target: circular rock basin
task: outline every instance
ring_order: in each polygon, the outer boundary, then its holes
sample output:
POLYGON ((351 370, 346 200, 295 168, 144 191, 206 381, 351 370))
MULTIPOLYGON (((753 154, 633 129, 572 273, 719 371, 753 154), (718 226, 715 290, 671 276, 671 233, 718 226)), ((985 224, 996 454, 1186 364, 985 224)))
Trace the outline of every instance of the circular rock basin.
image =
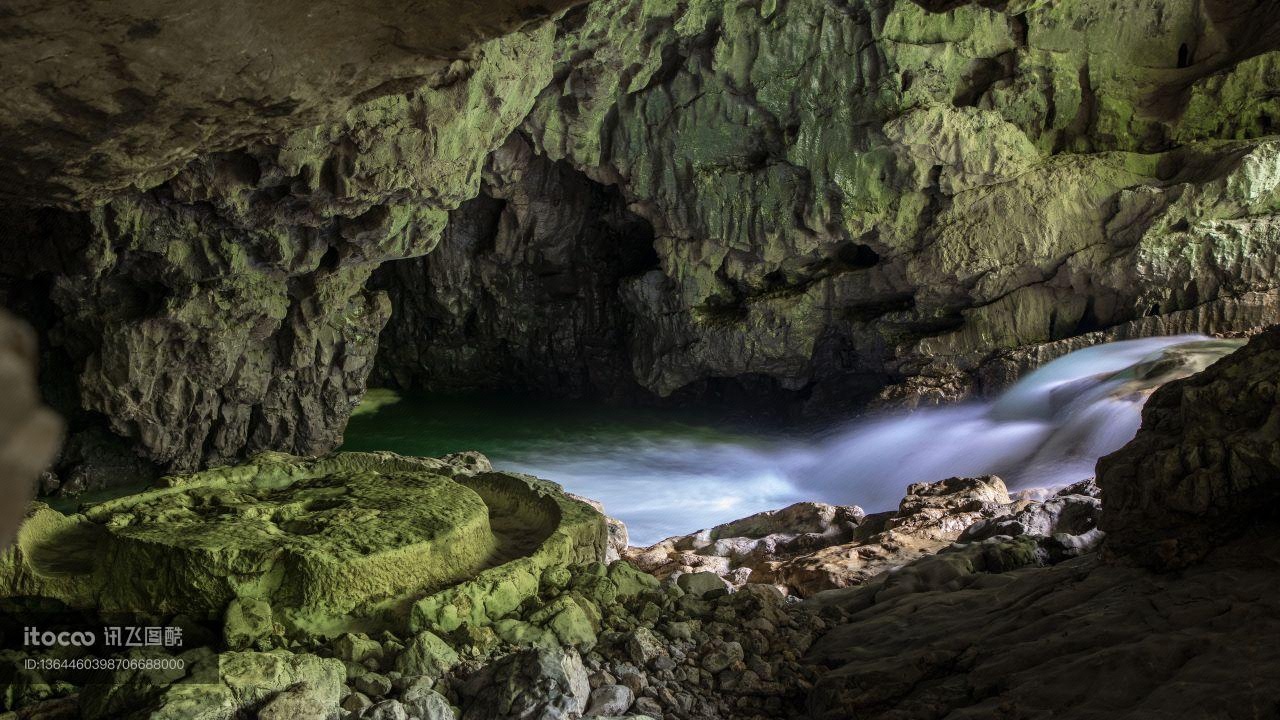
POLYGON ((286 631, 330 634, 358 627, 405 623, 414 603, 457 617, 460 610, 478 623, 507 603, 481 599, 478 615, 474 599, 492 585, 504 599, 511 597, 509 577, 532 575, 532 588, 518 587, 514 601, 537 591, 538 576, 545 565, 601 555, 604 546, 603 519, 584 504, 568 499, 552 484, 525 477, 487 472, 487 463, 468 455, 452 461, 406 458, 389 454, 344 453, 314 461, 267 453, 245 465, 168 478, 164 487, 98 504, 78 515, 66 516, 44 507, 31 513, 15 546, 0 558, 0 593, 58 598, 72 605, 102 610, 217 617, 236 599, 266 602, 286 631))

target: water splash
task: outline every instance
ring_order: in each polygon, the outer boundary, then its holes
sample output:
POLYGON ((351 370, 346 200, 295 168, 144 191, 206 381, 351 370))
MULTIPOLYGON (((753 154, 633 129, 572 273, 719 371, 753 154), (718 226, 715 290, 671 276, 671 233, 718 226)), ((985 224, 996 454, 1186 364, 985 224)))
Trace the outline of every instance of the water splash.
POLYGON ((1195 336, 1178 336, 1111 343, 1074 352, 1033 372, 992 402, 963 404, 874 417, 840 426, 815 438, 727 430, 713 422, 676 415, 565 404, 488 404, 471 400, 451 403, 437 398, 399 400, 385 391, 374 391, 348 427, 346 450, 386 450, 422 456, 472 449, 486 453, 499 469, 525 472, 559 482, 572 492, 602 501, 608 512, 627 523, 634 544, 646 544, 802 500, 861 505, 870 512, 894 508, 911 482, 997 473, 1013 488, 1060 486, 1092 476, 1096 459, 1123 446, 1138 431, 1142 403, 1158 385, 1197 372, 1243 343, 1195 336))
POLYGON ((955 476, 1000 475, 1012 489, 1060 487, 1092 476, 1097 459, 1124 446, 1139 430, 1142 406, 1153 391, 1167 382, 1193 374, 1241 346, 1242 341, 1211 339, 1197 334, 1110 343, 1079 350, 1047 364, 1018 382, 994 401, 926 409, 854 423, 833 433, 814 448, 792 459, 791 476, 825 498, 844 496, 872 511, 894 507, 908 484, 955 476))

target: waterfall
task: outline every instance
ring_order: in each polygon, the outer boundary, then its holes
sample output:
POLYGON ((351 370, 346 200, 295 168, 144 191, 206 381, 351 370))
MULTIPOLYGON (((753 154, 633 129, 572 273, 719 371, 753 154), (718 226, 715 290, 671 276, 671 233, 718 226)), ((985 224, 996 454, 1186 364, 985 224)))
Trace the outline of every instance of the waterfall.
POLYGON ((1185 335, 1116 342, 1082 349, 1051 362, 1026 376, 993 401, 929 408, 854 422, 833 432, 810 449, 797 451, 788 474, 798 484, 825 498, 841 498, 872 511, 893 508, 909 484, 957 476, 1000 475, 1011 489, 1056 488, 1091 477, 1096 461, 1130 441, 1140 427, 1142 406, 1153 391, 1166 382, 1193 374, 1240 346, 1243 342, 1185 335))

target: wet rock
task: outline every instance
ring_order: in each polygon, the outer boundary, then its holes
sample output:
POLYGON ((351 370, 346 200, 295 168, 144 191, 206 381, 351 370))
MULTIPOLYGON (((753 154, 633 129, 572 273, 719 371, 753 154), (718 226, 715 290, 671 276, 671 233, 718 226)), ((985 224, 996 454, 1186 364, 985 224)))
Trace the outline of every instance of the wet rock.
MULTIPOLYGON (((1016 508, 1000 478, 980 478, 956 478, 912 485, 896 512, 867 516, 859 508, 802 503, 780 511, 763 513, 698 534, 672 538, 648 548, 628 552, 629 559, 659 575, 688 569, 676 579, 678 586, 697 597, 716 589, 771 582, 796 595, 807 596, 829 589, 859 584, 883 571, 942 548, 961 537, 966 528, 990 518, 1007 515, 1016 508), (729 537, 741 531, 757 537, 729 537), (797 522, 795 529, 786 527, 787 522, 797 522), (696 568, 711 567, 710 571, 696 572, 696 568)), ((1027 517, 1071 517, 1089 512, 1074 510, 1083 502, 1096 517, 1096 502, 1089 498, 1061 499, 1049 510, 1031 509, 1027 517)), ((1063 520, 1063 528, 1050 528, 1056 533, 1083 527, 1087 520, 1063 520)))
POLYGON ((840 529, 842 524, 858 525, 866 514, 856 506, 843 507, 811 502, 800 502, 780 510, 763 512, 712 528, 709 536, 712 541, 724 538, 760 538, 780 534, 796 535, 807 534, 826 534, 834 528, 840 529))
POLYGON ((998 535, 1016 536, 1023 535, 1035 535, 1046 537, 1061 535, 1079 536, 1096 529, 1101 513, 1101 500, 1092 497, 1070 494, 1052 497, 1042 502, 1031 503, 1026 507, 1004 516, 978 521, 964 530, 959 539, 963 541, 984 539, 998 535))

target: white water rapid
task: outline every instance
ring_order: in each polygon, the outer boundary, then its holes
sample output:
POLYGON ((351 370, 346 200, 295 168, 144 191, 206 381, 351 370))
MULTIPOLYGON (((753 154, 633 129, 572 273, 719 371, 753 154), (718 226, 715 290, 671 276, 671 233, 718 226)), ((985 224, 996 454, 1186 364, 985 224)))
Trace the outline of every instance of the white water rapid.
POLYGON ((1061 486, 1090 477, 1097 459, 1121 447, 1137 433, 1144 401, 1161 384, 1197 372, 1243 343, 1188 335, 1109 343, 1074 352, 1035 370, 994 400, 865 417, 814 436, 731 431, 678 419, 598 409, 584 413, 551 406, 495 410, 403 401, 380 407, 370 400, 367 415, 355 417, 347 433, 355 449, 385 449, 414 455, 473 449, 485 452, 498 469, 526 472, 561 483, 568 491, 602 501, 607 511, 627 523, 633 544, 643 545, 803 500, 860 505, 870 513, 895 508, 909 484, 957 476, 1000 475, 1012 490, 1061 486), (424 448, 424 439, 442 440, 424 448))

